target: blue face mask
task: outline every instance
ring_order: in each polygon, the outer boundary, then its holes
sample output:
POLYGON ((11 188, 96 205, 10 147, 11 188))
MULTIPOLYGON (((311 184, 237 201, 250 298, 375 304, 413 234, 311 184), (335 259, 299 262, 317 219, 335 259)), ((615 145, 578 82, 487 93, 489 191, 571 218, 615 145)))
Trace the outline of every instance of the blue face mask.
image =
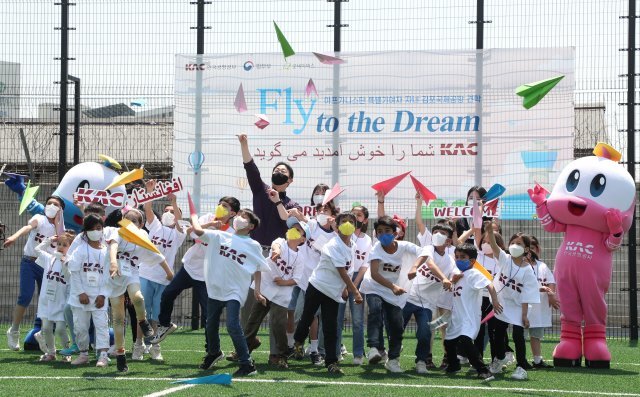
POLYGON ((470 260, 466 259, 464 260, 456 260, 456 265, 458 269, 462 272, 463 272, 471 268, 471 264, 470 260))
POLYGON ((390 233, 386 233, 378 236, 378 239, 380 243, 383 247, 389 246, 394 240, 394 235, 390 233))

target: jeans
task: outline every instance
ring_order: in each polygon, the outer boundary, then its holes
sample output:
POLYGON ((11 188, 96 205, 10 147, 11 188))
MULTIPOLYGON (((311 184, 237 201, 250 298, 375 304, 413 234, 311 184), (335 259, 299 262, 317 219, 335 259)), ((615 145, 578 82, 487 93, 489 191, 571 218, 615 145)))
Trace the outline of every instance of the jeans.
POLYGON ((408 301, 403 309, 404 325, 405 328, 412 315, 414 315, 417 327, 416 334, 417 344, 415 352, 416 356, 415 362, 421 361, 426 362, 431 354, 430 346, 431 336, 431 330, 429 324, 432 318, 431 310, 413 304, 408 301))
POLYGON ((206 317, 208 312, 207 307, 208 298, 205 281, 194 280, 182 266, 171 281, 166 287, 162 293, 160 301, 160 306, 158 318, 159 324, 166 327, 170 325, 175 300, 185 289, 192 288, 194 294, 197 294, 200 304, 202 312, 206 317))
POLYGON ((223 310, 226 306, 226 323, 227 331, 232 340, 235 351, 238 355, 240 365, 250 365, 252 362, 248 349, 247 343, 240 323, 240 311, 241 303, 235 300, 223 301, 208 299, 207 308, 207 312, 206 331, 208 344, 207 351, 209 355, 215 355, 221 352, 219 331, 220 325, 220 318, 223 310))
POLYGON ((397 359, 400 355, 402 344, 404 326, 403 310, 399 307, 391 304, 385 301, 379 296, 375 294, 367 294, 366 298, 368 306, 367 343, 368 347, 374 347, 380 350, 384 350, 384 343, 382 333, 384 322, 383 318, 386 318, 387 322, 389 347, 388 356, 389 359, 397 359))
POLYGON ((35 285, 37 284, 38 288, 38 292, 40 291, 42 282, 44 269, 36 264, 34 260, 23 256, 20 263, 19 284, 19 294, 17 300, 17 304, 24 307, 28 307, 31 301, 35 291, 35 285))
MULTIPOLYGON (((364 303, 355 305, 354 296, 351 292, 348 296, 348 301, 351 317, 353 337, 353 343, 352 352, 354 357, 360 357, 364 356, 364 303)), ((339 305, 337 322, 338 326, 337 341, 337 346, 339 352, 342 342, 342 336, 345 313, 347 303, 340 303, 339 305)), ((352 280, 356 280, 357 274, 354 274, 352 280)))
POLYGON ((448 362, 448 369, 452 370, 460 368, 460 363, 458 357, 458 351, 464 356, 468 358, 470 365, 480 373, 485 373, 489 370, 479 357, 479 354, 475 347, 471 338, 465 335, 461 335, 451 340, 445 340, 444 342, 447 360, 448 362))
POLYGON ((148 280, 144 278, 140 277, 140 283, 141 291, 144 297, 145 304, 145 308, 147 315, 148 320, 158 321, 160 310, 161 296, 167 285, 165 285, 148 280))
POLYGON ((338 362, 336 346, 337 340, 337 328, 338 302, 325 295, 319 291, 310 283, 305 295, 305 300, 303 312, 294 334, 294 339, 296 343, 303 344, 309 333, 309 328, 319 308, 321 309, 322 328, 325 340, 325 350, 326 354, 325 361, 325 365, 328 366, 338 362))

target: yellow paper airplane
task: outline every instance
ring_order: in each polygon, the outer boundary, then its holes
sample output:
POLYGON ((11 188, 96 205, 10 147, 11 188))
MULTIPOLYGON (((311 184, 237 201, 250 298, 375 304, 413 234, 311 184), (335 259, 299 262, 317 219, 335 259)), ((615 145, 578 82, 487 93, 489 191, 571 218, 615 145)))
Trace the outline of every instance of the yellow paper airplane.
POLYGON ((490 272, 485 269, 481 264, 476 261, 474 261, 474 263, 473 268, 474 268, 482 273, 488 280, 492 281, 493 279, 493 277, 490 272))
POLYGON ((120 186, 143 178, 144 172, 142 168, 138 169, 135 169, 129 172, 125 172, 116 177, 109 186, 103 190, 108 190, 114 187, 120 186))
POLYGON ((132 222, 127 219, 123 219, 118 223, 121 227, 118 231, 119 235, 125 240, 146 249, 157 253, 163 255, 157 248, 149 239, 147 235, 140 229, 135 226, 132 222))

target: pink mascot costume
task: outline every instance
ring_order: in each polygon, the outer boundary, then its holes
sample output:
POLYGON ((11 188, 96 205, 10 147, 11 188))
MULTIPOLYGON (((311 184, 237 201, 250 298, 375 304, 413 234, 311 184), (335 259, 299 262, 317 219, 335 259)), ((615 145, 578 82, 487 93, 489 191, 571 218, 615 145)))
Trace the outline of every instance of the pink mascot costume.
POLYGON ((635 207, 635 184, 631 176, 618 162, 622 155, 607 144, 598 143, 594 151, 595 156, 584 157, 571 162, 561 172, 550 196, 546 198, 546 191, 539 185, 529 191, 530 198, 537 205, 536 212, 544 229, 549 232, 565 232, 564 239, 557 253, 554 272, 561 309, 561 328, 560 343, 553 349, 554 366, 580 366, 583 354, 586 366, 594 368, 609 368, 611 356, 606 343, 607 304, 604 299, 612 276, 612 252, 620 246, 624 232, 629 231, 635 207))

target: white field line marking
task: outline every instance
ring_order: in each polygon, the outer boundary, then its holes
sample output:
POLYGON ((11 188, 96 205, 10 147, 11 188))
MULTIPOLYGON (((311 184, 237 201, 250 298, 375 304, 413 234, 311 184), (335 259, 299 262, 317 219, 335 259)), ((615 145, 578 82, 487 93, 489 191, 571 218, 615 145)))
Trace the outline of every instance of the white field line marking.
MULTIPOLYGON (((567 394, 588 395, 611 396, 640 397, 638 393, 603 392, 574 390, 550 389, 544 389, 513 387, 473 386, 440 385, 430 384, 411 384, 395 383, 373 382, 333 381, 329 383, 326 381, 302 380, 288 380, 240 378, 234 380, 235 382, 256 383, 263 383, 304 384, 330 385, 355 386, 370 386, 427 389, 442 389, 496 391, 521 392, 528 392, 533 393, 538 392, 567 394)), ((99 377, 57 376, 0 376, 0 380, 30 379, 53 380, 99 380, 103 379, 121 381, 173 381, 192 378, 158 378, 136 377, 113 377, 109 376, 99 377)))
POLYGON ((185 384, 187 385, 183 385, 174 387, 164 390, 146 395, 146 396, 143 397, 159 397, 163 396, 182 390, 190 388, 196 386, 193 384, 185 384))

